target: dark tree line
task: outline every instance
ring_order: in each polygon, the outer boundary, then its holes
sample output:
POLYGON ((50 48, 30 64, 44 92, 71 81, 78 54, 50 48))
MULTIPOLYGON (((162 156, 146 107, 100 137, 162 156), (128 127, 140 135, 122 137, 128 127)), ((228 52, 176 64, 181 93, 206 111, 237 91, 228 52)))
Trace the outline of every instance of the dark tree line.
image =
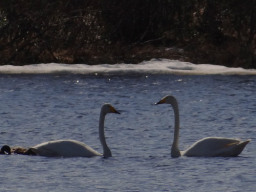
POLYGON ((53 1, 45 0, 0 0, 0 64, 11 64, 18 65, 49 62, 70 63, 85 63, 89 64, 106 63, 116 63, 121 62, 134 63, 153 58, 168 58, 188 60, 197 63, 215 63, 230 66, 240 66, 248 68, 256 68, 256 0, 225 0, 221 1, 201 0, 193 0, 189 1, 181 0, 114 0, 110 1, 104 0, 57 0, 53 1), (166 49, 175 47, 180 49, 166 49))

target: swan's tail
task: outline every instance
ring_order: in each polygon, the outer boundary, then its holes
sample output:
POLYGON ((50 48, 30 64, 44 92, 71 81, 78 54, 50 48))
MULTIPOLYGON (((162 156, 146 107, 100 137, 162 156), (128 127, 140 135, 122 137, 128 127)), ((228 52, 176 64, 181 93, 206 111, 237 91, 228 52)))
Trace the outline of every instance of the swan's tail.
POLYGON ((24 155, 38 155, 38 150, 34 148, 29 148, 28 150, 24 152, 24 155))
POLYGON ((233 142, 226 144, 226 146, 222 149, 224 150, 220 151, 217 155, 214 156, 229 157, 235 157, 239 155, 243 150, 245 147, 251 140, 242 141, 236 140, 237 141, 233 142))
POLYGON ((235 151, 234 156, 238 156, 243 150, 245 147, 251 140, 247 140, 238 144, 235 151))

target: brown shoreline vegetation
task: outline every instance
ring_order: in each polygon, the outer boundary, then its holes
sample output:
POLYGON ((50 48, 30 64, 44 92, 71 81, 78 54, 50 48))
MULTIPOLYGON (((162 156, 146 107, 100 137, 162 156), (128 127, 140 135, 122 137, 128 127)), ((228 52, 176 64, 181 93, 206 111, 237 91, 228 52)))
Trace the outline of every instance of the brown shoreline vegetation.
POLYGON ((234 0, 225 1, 197 0, 186 1, 180 0, 118 0, 109 1, 101 0, 63 0, 49 1, 35 0, 31 1, 23 0, 12 1, 2 0, 0 4, 0 65, 23 65, 39 63, 48 63, 52 62, 72 64, 77 63, 94 64, 137 63, 155 58, 174 59, 196 63, 205 63, 218 64, 233 67, 256 68, 256 0, 234 0))

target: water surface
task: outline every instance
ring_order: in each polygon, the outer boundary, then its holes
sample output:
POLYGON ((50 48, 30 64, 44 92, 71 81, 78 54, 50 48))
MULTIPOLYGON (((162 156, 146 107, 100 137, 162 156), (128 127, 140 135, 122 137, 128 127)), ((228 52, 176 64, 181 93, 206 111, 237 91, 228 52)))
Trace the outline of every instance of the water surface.
POLYGON ((86 143, 100 152, 102 151, 98 137, 98 119, 101 105, 106 102, 110 103, 118 110, 122 111, 122 115, 108 114, 105 121, 107 142, 112 152, 113 157, 105 159, 100 157, 88 158, 54 158, 14 155, 1 157, 0 191, 32 191, 60 191, 64 192, 77 191, 220 191, 254 191, 256 187, 256 155, 255 133, 256 119, 256 76, 224 75, 200 75, 146 74, 109 75, 51 74, 0 75, 1 118, 0 141, 1 146, 5 144, 29 147, 45 141, 60 139, 75 139, 86 143), (172 94, 179 100, 181 127, 180 134, 180 149, 185 149, 198 139, 209 136, 219 136, 246 139, 253 139, 238 158, 171 158, 170 154, 173 132, 173 111, 169 105, 153 105, 167 94, 172 94))

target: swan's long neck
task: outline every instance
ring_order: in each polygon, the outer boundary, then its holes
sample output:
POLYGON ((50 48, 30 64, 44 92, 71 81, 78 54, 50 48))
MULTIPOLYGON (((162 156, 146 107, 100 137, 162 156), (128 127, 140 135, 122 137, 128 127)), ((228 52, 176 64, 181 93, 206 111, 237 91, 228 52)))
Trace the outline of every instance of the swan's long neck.
POLYGON ((105 137, 104 128, 104 124, 106 113, 103 111, 101 111, 99 122, 99 135, 100 141, 102 145, 103 149, 103 156, 106 157, 111 157, 112 155, 110 150, 108 146, 107 145, 105 137))
POLYGON ((174 138, 171 150, 171 156, 174 157, 180 157, 181 155, 178 145, 179 141, 179 113, 178 104, 176 100, 172 103, 172 106, 174 111, 175 121, 174 134, 174 138))

